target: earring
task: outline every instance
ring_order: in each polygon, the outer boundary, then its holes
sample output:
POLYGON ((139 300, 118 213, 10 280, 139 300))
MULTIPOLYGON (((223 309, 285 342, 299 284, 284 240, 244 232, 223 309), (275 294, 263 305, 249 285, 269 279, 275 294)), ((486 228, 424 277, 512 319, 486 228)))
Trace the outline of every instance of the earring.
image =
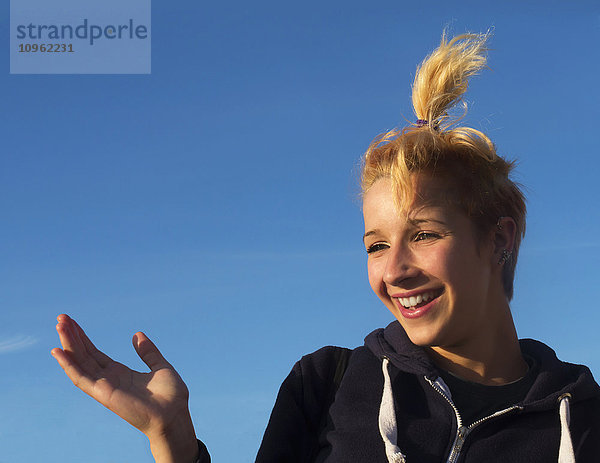
POLYGON ((505 217, 499 217, 496 225, 498 229, 498 230, 502 230, 503 228, 500 222, 501 222, 501 220, 505 217))
POLYGON ((500 259, 498 262, 499 265, 503 265, 510 259, 512 255, 512 251, 509 251, 505 249, 503 249, 501 258, 500 259))

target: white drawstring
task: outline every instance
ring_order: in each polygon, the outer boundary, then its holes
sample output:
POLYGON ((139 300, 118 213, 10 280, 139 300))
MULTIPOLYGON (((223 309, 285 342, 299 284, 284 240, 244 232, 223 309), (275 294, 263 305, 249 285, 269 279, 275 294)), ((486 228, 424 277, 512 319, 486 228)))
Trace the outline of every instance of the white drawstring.
POLYGON ((575 457, 569 429, 570 417, 570 407, 569 400, 571 395, 567 393, 559 397, 559 409, 561 428, 560 443, 559 450, 558 463, 575 463, 575 457))
POLYGON ((385 445, 386 455, 389 463, 406 463, 406 458, 401 452, 397 445, 397 429, 396 416, 392 388, 388 368, 388 359, 384 357, 382 365, 382 369, 384 378, 384 383, 379 414, 379 425, 380 433, 385 445))
MULTIPOLYGON (((397 446, 397 426, 395 408, 390 378, 388 369, 389 361, 385 356, 382 363, 382 370, 384 378, 384 384, 379 413, 379 427, 380 433, 385 445, 386 455, 389 463, 406 463, 406 458, 397 446)), ((559 411, 561 428, 558 463, 576 463, 569 427, 570 419, 570 405, 569 400, 572 395, 567 393, 559 397, 559 411)))

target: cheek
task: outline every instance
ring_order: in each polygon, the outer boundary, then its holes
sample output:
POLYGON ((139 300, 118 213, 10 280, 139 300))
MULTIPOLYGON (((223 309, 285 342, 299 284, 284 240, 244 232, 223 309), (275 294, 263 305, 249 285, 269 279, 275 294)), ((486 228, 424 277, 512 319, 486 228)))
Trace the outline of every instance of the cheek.
POLYGON ((475 298, 479 297, 478 291, 486 291, 482 283, 488 280, 488 268, 482 264, 481 259, 474 253, 472 249, 468 248, 461 250, 454 250, 439 259, 444 265, 439 265, 437 270, 441 278, 448 282, 448 283, 457 296, 460 294, 462 298, 475 298))
POLYGON ((385 286, 383 282, 383 277, 384 265, 382 261, 378 261, 374 259, 369 259, 367 265, 369 283, 373 291, 380 297, 385 293, 385 286))
POLYGON ((430 276, 446 281, 454 280, 456 276, 463 273, 472 267, 472 263, 462 250, 448 245, 444 246, 431 247, 418 264, 422 271, 430 276))

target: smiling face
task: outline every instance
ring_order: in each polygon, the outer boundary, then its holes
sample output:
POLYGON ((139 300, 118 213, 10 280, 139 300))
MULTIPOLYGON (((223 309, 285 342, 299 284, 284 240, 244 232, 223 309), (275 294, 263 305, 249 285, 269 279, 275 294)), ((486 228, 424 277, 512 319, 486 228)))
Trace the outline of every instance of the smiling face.
POLYGON ((492 308, 499 294, 503 294, 497 262, 495 258, 493 240, 484 238, 478 240, 474 226, 468 216, 447 200, 449 192, 447 183, 422 174, 417 177, 417 199, 409 209, 408 214, 397 211, 391 189, 391 182, 387 179, 378 179, 364 195, 365 244, 368 254, 368 274, 372 289, 402 325, 413 343, 418 345, 445 347, 459 346, 472 342, 474 338, 491 335, 496 321, 492 308))

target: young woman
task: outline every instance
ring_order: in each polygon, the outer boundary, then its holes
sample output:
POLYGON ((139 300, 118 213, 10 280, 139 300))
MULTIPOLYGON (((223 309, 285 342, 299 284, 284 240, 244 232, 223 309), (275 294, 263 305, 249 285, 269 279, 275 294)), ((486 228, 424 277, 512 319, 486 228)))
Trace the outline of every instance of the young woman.
MULTIPOLYGON (((376 139, 365 154, 362 175, 363 207, 369 280, 373 290, 397 320, 367 336, 365 346, 352 350, 329 346, 300 359, 282 385, 258 454, 257 462, 520 462, 595 463, 600 457, 600 390, 587 367, 560 362, 550 348, 535 340, 518 340, 509 305, 518 251, 525 228, 525 202, 521 192, 508 176, 513 165, 498 156, 488 136, 472 128, 458 126, 448 112, 467 90, 468 78, 485 66, 485 35, 465 35, 445 41, 420 65, 413 87, 413 105, 418 121, 401 131, 393 130, 376 139)), ((74 384, 147 435, 156 462, 210 462, 206 447, 196 439, 187 405, 188 391, 180 377, 143 333, 135 333, 132 344, 152 372, 136 373, 98 351, 73 319, 60 314, 57 328, 63 348, 51 351, 74 384)))

